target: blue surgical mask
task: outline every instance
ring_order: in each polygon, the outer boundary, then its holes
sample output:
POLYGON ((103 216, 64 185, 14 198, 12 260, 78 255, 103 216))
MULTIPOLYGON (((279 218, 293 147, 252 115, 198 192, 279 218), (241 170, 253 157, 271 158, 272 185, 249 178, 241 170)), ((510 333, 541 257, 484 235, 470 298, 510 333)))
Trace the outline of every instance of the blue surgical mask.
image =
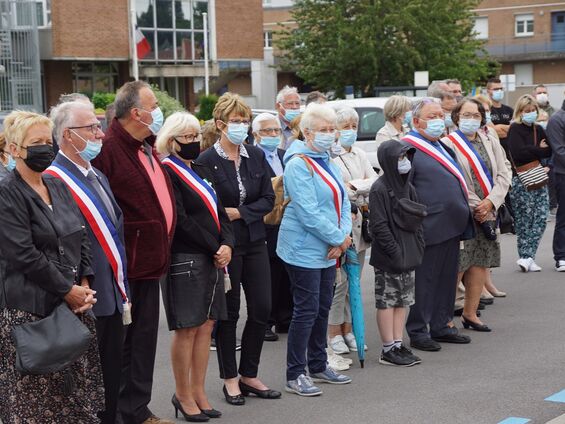
POLYGON ((345 130, 341 130, 339 140, 340 144, 344 147, 350 147, 354 144, 357 139, 357 130, 347 129, 345 130))
POLYGON ((266 137, 261 137, 260 142, 260 146, 261 146, 266 150, 270 152, 271 152, 275 151, 280 144, 281 140, 280 136, 270 136, 266 137))
POLYGON ((543 128, 544 130, 547 129, 547 121, 539 121, 541 122, 536 122, 536 124, 537 124, 543 128))
POLYGON ((284 117, 286 121, 290 122, 295 118, 301 114, 300 109, 285 109, 285 113, 284 117))
POLYGON ((524 123, 531 124, 535 123, 538 117, 538 115, 537 111, 531 111, 533 112, 523 113, 522 116, 522 120, 524 123))
POLYGON ((425 130, 424 128, 424 132, 429 136, 433 138, 439 138, 445 131, 445 123, 444 119, 438 119, 431 119, 427 121, 427 126, 425 130))
POLYGON ((459 128, 461 132, 466 135, 472 135, 476 133, 480 127, 481 126, 481 122, 480 120, 472 119, 460 119, 459 124, 459 128))
POLYGON ((486 119, 486 123, 488 124, 492 123, 491 112, 489 111, 490 112, 486 112, 485 115, 486 119))
POLYGON ((335 142, 335 132, 327 133, 317 132, 316 131, 312 145, 319 151, 322 152, 327 152, 332 146, 335 142))
POLYGON ((249 126, 248 124, 240 123, 239 124, 233 123, 229 123, 227 132, 226 136, 230 142, 236 145, 241 145, 245 140, 248 136, 248 132, 249 126))
POLYGON ((403 123, 403 124, 407 126, 411 126, 412 124, 412 111, 407 111, 404 116, 403 123))
POLYGON ((502 90, 497 90, 492 92, 492 99, 497 102, 499 102, 503 99, 504 95, 504 91, 502 90))
POLYGON ((333 160, 334 159, 341 155, 344 151, 343 147, 338 143, 333 143, 330 149, 330 156, 333 160))
POLYGON ((16 166, 16 162, 12 156, 10 154, 8 157, 8 161, 5 167, 8 171, 12 171, 14 170, 16 166))
POLYGON ((406 157, 405 158, 399 161, 398 162, 398 170, 400 174, 407 174, 411 169, 411 164, 410 160, 406 157))
MULTIPOLYGON (((159 132, 163 125, 164 119, 163 113, 159 107, 157 107, 157 108, 150 112, 152 117, 152 123, 148 124, 142 121, 139 122, 141 122, 147 126, 154 135, 155 135, 159 132)), ((148 112, 150 111, 145 111, 148 112)))
POLYGON ((452 127, 454 125, 452 119, 451 114, 446 114, 445 117, 444 122, 445 120, 445 126, 448 127, 452 127))
POLYGON ((71 130, 73 133, 86 143, 85 147, 82 151, 78 151, 78 150, 73 144, 73 146, 77 152, 81 157, 83 159, 88 162, 92 160, 97 157, 100 152, 102 147, 102 143, 98 141, 93 141, 85 139, 73 130, 71 130))

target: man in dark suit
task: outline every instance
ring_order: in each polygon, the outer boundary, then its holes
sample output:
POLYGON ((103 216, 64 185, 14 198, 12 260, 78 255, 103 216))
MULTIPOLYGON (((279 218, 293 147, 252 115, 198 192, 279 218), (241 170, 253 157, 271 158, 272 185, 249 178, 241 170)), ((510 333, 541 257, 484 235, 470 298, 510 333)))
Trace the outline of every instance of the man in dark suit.
MULTIPOLYGON (((100 151, 103 134, 91 103, 72 101, 58 105, 51 111, 51 118, 55 123, 54 130, 59 146, 59 150, 53 164, 73 178, 96 198, 100 207, 100 212, 106 215, 115 229, 122 247, 124 246, 122 213, 115 200, 106 177, 98 170, 91 166, 90 161, 100 151)), ((96 317, 96 326, 99 349, 104 381, 106 409, 98 414, 103 424, 112 424, 116 422, 122 360, 124 328, 124 319, 129 317, 128 291, 126 279, 121 277, 126 299, 122 294, 108 257, 102 247, 94 232, 88 217, 83 214, 92 248, 92 266, 95 276, 91 288, 96 291, 97 302, 92 309, 96 317)))
MULTIPOLYGON (((280 225, 266 225, 267 237, 267 247, 269 255, 271 275, 272 301, 271 315, 265 335, 265 341, 277 341, 279 336, 275 333, 287 333, 292 316, 293 306, 289 277, 283 262, 276 253, 276 249, 280 225), (274 326, 276 332, 272 331, 274 326)), ((282 131, 280 123, 276 116, 269 113, 260 113, 253 121, 252 127, 255 142, 264 152, 270 167, 270 178, 282 177, 284 169, 283 157, 286 151, 280 148, 282 131)))
POLYGON ((416 105, 413 111, 414 129, 403 140, 417 148, 412 163, 413 171, 412 175, 419 201, 427 206, 427 216, 424 220, 424 235, 426 246, 422 264, 415 270, 415 303, 411 308, 406 326, 411 342, 411 346, 420 350, 437 351, 441 349, 440 342, 465 344, 470 342, 470 338, 459 334, 452 321, 457 279, 460 240, 471 237, 474 231, 471 211, 468 205, 466 187, 463 176, 456 161, 454 153, 439 141, 445 132, 444 114, 440 104, 433 99, 425 98, 416 105))
POLYGON ((155 416, 148 407, 151 399, 159 320, 159 280, 166 272, 170 257, 170 249, 175 226, 175 204, 170 180, 152 147, 155 141, 155 135, 162 126, 163 116, 156 97, 148 84, 141 80, 125 83, 118 91, 115 101, 115 117, 106 131, 102 150, 92 163, 107 176, 116 200, 122 210, 124 218, 124 233, 127 256, 127 271, 132 303, 132 323, 127 329, 124 348, 119 410, 123 422, 127 424, 172 424, 172 422, 155 416))

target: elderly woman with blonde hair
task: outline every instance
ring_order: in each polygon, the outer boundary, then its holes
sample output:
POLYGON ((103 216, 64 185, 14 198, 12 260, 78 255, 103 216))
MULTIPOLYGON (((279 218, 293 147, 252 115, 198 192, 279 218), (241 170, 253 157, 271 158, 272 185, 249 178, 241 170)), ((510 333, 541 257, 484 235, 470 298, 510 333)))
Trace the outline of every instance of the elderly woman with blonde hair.
POLYGON ((220 412, 211 407, 205 392, 205 379, 209 356, 209 349, 214 321, 226 318, 226 301, 224 293, 224 268, 229 264, 234 243, 231 224, 216 194, 211 173, 206 167, 194 163, 200 152, 200 124, 194 116, 185 112, 177 112, 168 117, 156 140, 156 150, 162 155, 167 155, 162 161, 171 180, 176 203, 177 219, 171 250, 171 261, 168 274, 161 287, 169 329, 174 332, 171 349, 171 360, 176 388, 172 401, 177 417, 179 410, 187 421, 204 421, 221 416, 220 412))
MULTIPOLYGON (((5 117, 4 128, 10 153, 16 162, 16 168, 0 184, 0 268, 3 274, 0 283, 0 351, 0 419, 3 423, 36 422, 66 422, 99 423, 97 413, 104 410, 104 391, 93 315, 87 313, 96 302, 95 293, 89 286, 94 277, 91 262, 90 245, 82 216, 70 192, 62 180, 44 178, 42 174, 54 159, 52 140, 52 122, 44 116, 32 112, 16 111, 5 117), (24 374, 17 367, 16 344, 11 335, 15 327, 37 321, 52 314, 55 309, 66 305, 93 335, 84 353, 67 365, 45 364, 58 371, 24 374)), ((79 324, 70 322, 73 316, 65 316, 65 309, 60 309, 71 326, 79 324)))
POLYGON ((391 140, 401 140, 410 129, 412 118, 412 103, 408 97, 399 95, 393 95, 386 101, 384 108, 385 125, 377 132, 376 139, 376 148, 385 141, 391 140))

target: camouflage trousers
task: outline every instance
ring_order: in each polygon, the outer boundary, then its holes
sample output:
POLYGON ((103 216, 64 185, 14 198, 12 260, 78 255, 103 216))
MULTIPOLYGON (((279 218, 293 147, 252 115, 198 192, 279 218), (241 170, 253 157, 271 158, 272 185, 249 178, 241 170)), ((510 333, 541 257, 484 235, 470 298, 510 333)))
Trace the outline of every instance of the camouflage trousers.
POLYGON ((411 306, 415 300, 415 276, 413 271, 396 274, 383 271, 375 268, 375 303, 377 309, 385 309, 411 306))

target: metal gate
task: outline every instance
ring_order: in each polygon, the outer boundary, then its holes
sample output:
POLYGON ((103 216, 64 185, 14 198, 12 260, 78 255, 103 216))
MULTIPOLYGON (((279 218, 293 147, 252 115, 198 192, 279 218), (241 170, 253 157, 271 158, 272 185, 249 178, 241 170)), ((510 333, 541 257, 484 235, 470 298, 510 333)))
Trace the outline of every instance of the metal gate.
POLYGON ((40 68, 40 58, 37 21, 37 8, 35 0, 0 0, 0 111, 9 111, 17 109, 42 111, 41 77, 40 68))

